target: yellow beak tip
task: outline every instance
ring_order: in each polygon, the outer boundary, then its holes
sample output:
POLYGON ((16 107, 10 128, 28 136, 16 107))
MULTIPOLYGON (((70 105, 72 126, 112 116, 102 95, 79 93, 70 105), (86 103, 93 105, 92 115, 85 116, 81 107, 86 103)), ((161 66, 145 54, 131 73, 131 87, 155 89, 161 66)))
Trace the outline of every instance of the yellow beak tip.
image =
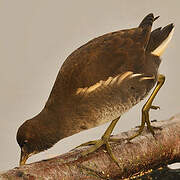
POLYGON ((29 157, 29 154, 28 154, 21 152, 21 155, 19 164, 20 166, 25 165, 26 162, 29 157))

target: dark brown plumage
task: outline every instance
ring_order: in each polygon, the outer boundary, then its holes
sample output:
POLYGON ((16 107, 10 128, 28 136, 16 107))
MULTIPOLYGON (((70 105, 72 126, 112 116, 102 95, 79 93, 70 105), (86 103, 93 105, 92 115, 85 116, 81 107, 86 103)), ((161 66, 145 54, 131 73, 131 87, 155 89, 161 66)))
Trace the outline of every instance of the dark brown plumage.
POLYGON ((106 34, 90 41, 73 52, 66 60, 60 70, 49 98, 43 110, 35 117, 27 121, 18 129, 17 136, 18 143, 21 148, 21 156, 20 165, 24 164, 30 155, 43 151, 51 147, 61 139, 79 132, 85 129, 91 128, 112 120, 116 119, 145 97, 157 82, 158 68, 161 61, 159 57, 163 48, 158 48, 170 37, 173 27, 173 23, 163 28, 159 28, 151 32, 152 23, 155 19, 152 13, 143 19, 138 28, 123 30, 106 34))

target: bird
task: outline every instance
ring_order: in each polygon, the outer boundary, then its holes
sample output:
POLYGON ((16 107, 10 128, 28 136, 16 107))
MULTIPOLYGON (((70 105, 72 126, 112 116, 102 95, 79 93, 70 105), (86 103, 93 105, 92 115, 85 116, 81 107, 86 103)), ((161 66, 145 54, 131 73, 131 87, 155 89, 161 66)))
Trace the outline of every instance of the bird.
POLYGON ((153 136, 155 133, 149 119, 149 109, 158 109, 159 107, 152 104, 155 97, 165 81, 165 76, 158 71, 161 60, 160 56, 163 53, 171 39, 174 31, 174 24, 172 23, 164 27, 160 27, 152 31, 152 25, 160 16, 154 17, 153 12, 144 17, 140 24, 135 28, 119 30, 102 35, 89 41, 70 54, 64 62, 60 69, 49 97, 44 107, 39 114, 32 118, 25 121, 18 129, 16 138, 21 150, 19 166, 24 165, 29 157, 46 150, 50 148, 59 141, 64 138, 84 130, 98 126, 107 122, 111 122, 105 132, 99 140, 90 141, 79 146, 92 145, 85 152, 81 152, 83 157, 95 151, 99 148, 104 145, 113 161, 118 165, 118 161, 112 152, 110 142, 116 140, 111 137, 111 133, 122 115, 142 100, 149 95, 150 91, 154 88, 152 93, 142 109, 142 115, 141 124, 136 134, 128 139, 131 140, 141 134, 146 124, 148 129, 153 136))

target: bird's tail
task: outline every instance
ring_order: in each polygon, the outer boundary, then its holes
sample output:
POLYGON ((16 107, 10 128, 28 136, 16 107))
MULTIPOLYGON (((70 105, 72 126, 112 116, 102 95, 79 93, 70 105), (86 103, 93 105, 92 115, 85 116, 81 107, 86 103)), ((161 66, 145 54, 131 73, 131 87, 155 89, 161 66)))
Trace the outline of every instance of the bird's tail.
POLYGON ((153 54, 157 56, 159 56, 163 53, 171 39, 174 31, 174 25, 172 24, 170 24, 168 25, 163 28, 160 27, 151 32, 150 38, 147 46, 146 49, 147 52, 151 52, 153 54))
POLYGON ((140 24, 139 27, 144 29, 150 27, 151 28, 154 21, 160 17, 158 16, 154 18, 154 15, 151 13, 149 14, 145 17, 144 18, 140 24))
POLYGON ((149 14, 145 17, 144 18, 139 25, 139 28, 143 29, 142 30, 142 38, 143 46, 146 48, 148 44, 151 32, 152 25, 155 20, 159 18, 159 16, 154 18, 154 15, 151 13, 149 14))

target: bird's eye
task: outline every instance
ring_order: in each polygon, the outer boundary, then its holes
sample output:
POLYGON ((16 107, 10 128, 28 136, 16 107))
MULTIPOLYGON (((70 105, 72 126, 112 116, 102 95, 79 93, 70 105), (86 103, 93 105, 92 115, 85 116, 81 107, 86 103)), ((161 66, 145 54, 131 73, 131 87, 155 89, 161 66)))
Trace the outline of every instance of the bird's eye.
POLYGON ((23 146, 28 143, 28 140, 24 140, 23 144, 21 145, 23 146))

